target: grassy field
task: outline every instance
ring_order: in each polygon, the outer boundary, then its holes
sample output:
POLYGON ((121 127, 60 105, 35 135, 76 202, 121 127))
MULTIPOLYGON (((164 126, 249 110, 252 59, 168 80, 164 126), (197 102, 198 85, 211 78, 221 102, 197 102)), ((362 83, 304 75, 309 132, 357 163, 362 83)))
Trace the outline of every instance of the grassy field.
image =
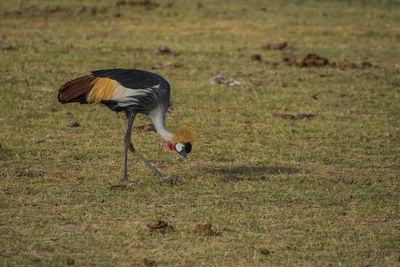
MULTIPOLYGON (((0 266, 57 266, 64 265, 91 266, 271 266, 293 265, 400 266, 400 3, 396 1, 326 1, 320 0, 272 1, 170 1, 152 0, 86 1, 0 0, 0 216, 0 266), (165 173, 180 176, 183 184, 175 186, 161 186, 146 166, 129 154, 129 178, 134 182, 125 187, 116 186, 123 173, 123 139, 126 129, 125 114, 117 114, 100 105, 59 104, 56 90, 65 82, 95 70, 115 67, 144 69, 158 73, 167 79, 172 87, 172 107, 165 122, 171 131, 184 123, 196 128, 198 139, 186 165, 177 154, 160 147, 161 138, 153 132, 135 128, 132 139, 137 150, 165 173), (302 66, 302 57, 314 53, 329 60, 329 64, 318 67, 302 66), (211 84, 209 79, 218 75, 241 82, 235 86, 211 84), (174 227, 154 231, 147 225, 161 220, 174 227), (287 42, 287 47, 276 50, 262 48, 267 42, 287 42), (171 53, 154 53, 154 47, 161 44, 170 47, 171 53), (197 226, 211 223, 211 231, 195 231, 197 226), (80 127, 67 127, 70 121, 77 121, 80 127)), ((134 126, 151 123, 147 116, 139 115, 134 126)))

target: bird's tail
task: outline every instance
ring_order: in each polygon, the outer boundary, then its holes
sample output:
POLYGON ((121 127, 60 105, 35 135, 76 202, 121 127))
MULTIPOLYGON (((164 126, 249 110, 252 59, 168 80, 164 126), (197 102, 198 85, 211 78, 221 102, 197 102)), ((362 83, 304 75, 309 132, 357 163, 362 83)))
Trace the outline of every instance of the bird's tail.
POLYGON ((88 75, 73 80, 66 83, 59 89, 58 94, 58 98, 59 102, 64 103, 62 104, 73 102, 87 103, 87 96, 93 88, 96 78, 92 75, 88 75))
POLYGON ((114 95, 118 86, 120 86, 120 83, 112 79, 105 77, 96 77, 93 75, 87 75, 68 82, 62 86, 59 90, 58 96, 59 102, 64 103, 74 102, 87 103, 93 103, 97 104, 104 100, 110 100, 114 95))

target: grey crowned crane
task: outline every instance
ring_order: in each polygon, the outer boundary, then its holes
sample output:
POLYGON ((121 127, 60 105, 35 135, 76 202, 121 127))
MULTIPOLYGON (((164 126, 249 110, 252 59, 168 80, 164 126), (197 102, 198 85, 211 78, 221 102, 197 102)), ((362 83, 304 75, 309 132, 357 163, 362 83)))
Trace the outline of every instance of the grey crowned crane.
POLYGON ((165 79, 158 75, 147 71, 132 69, 107 69, 103 70, 93 71, 91 75, 84 76, 65 83, 58 91, 58 99, 62 104, 76 102, 83 104, 95 104, 100 103, 105 105, 112 110, 118 112, 124 111, 126 113, 128 126, 124 140, 124 173, 120 183, 129 183, 127 173, 127 154, 128 149, 133 153, 149 167, 157 177, 165 181, 173 181, 175 178, 163 174, 153 166, 137 152, 131 142, 131 135, 132 125, 137 114, 140 113, 148 115, 151 119, 158 134, 167 141, 167 145, 170 150, 178 152, 186 163, 188 154, 192 148, 191 144, 194 140, 194 134, 191 128, 186 126, 179 127, 175 135, 166 130, 164 125, 165 119, 165 115, 170 105, 170 85, 165 79))

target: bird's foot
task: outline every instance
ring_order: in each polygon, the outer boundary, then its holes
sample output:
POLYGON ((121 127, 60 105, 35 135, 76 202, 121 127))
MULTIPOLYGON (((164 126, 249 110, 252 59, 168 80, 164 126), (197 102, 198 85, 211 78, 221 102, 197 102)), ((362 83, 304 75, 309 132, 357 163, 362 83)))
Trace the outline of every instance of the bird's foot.
POLYGON ((181 183, 181 178, 172 176, 165 175, 160 173, 155 173, 154 175, 158 177, 160 180, 160 185, 180 185, 181 183))

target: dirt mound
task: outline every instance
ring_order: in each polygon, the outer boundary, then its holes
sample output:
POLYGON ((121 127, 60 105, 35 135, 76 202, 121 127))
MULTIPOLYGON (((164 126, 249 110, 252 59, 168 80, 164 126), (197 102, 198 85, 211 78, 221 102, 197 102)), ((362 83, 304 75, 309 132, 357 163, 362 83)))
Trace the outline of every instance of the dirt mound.
POLYGON ((200 224, 196 225, 195 229, 194 230, 194 234, 202 236, 213 236, 217 235, 217 233, 211 229, 211 224, 209 223, 204 225, 200 224))
POLYGON ((266 248, 263 248, 259 249, 260 254, 261 254, 265 256, 268 256, 272 253, 266 248))
POLYGON ((175 230, 174 227, 165 222, 161 220, 157 220, 157 221, 150 223, 147 224, 147 226, 151 232, 158 232, 163 234, 176 231, 175 230))
POLYGON ((310 53, 305 56, 299 59, 296 59, 293 63, 296 65, 300 67, 321 67, 325 66, 329 64, 329 60, 327 58, 316 55, 318 54, 312 53, 310 53))
POLYGON ((252 61, 262 61, 262 59, 261 55, 257 54, 255 54, 250 57, 252 61))
POLYGON ((157 265, 155 261, 147 258, 144 258, 143 260, 143 264, 148 267, 156 266, 157 265))
POLYGON ((294 114, 277 113, 273 112, 275 113, 272 113, 273 117, 277 118, 288 119, 294 120, 305 119, 305 118, 310 119, 316 116, 316 114, 308 113, 299 113, 292 115, 294 114))
POLYGON ((367 61, 364 61, 358 64, 350 61, 346 59, 342 61, 335 62, 331 62, 325 57, 320 56, 315 53, 309 53, 305 56, 299 58, 295 55, 290 53, 285 53, 281 55, 283 62, 290 66, 305 67, 323 67, 327 66, 334 67, 338 68, 342 70, 351 68, 352 69, 362 69, 374 67, 377 68, 373 64, 367 61))

